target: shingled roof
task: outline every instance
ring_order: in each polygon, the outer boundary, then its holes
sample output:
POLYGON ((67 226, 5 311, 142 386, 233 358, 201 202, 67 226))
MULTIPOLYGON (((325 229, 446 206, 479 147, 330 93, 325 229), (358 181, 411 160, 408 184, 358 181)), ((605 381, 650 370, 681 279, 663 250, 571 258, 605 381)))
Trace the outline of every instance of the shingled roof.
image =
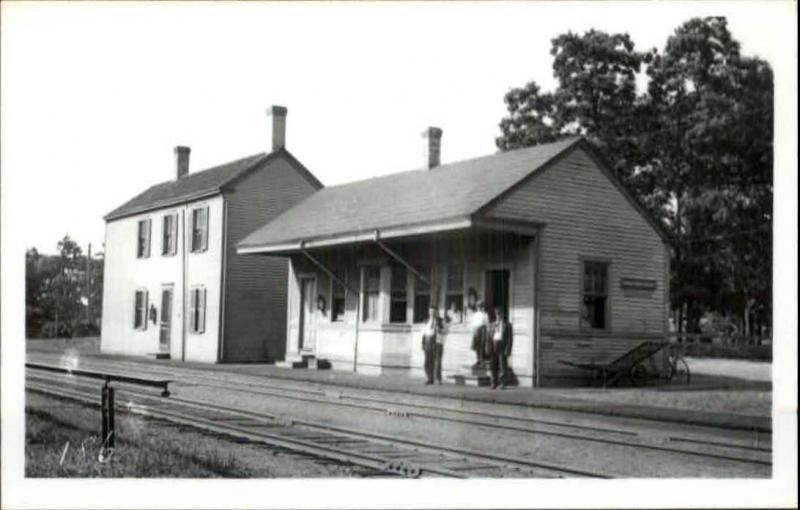
POLYGON ((237 245, 240 250, 247 252, 260 248, 331 238, 368 233, 379 230, 467 219, 495 198, 535 171, 540 169, 582 141, 582 138, 570 138, 553 143, 511 151, 444 165, 430 169, 403 172, 321 189, 248 236, 237 245))
POLYGON ((260 153, 200 171, 191 173, 179 179, 175 179, 157 184, 144 191, 110 212, 103 219, 109 221, 155 209, 175 205, 206 196, 220 193, 224 186, 234 181, 273 157, 280 155, 286 157, 295 164, 306 178, 317 187, 322 187, 321 183, 307 170, 284 148, 271 153, 260 153))

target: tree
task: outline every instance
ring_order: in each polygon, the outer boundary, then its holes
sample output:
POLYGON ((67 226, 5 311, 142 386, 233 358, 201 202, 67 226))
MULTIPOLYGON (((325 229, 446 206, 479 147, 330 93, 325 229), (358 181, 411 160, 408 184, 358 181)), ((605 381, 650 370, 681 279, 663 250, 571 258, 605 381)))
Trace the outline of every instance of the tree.
MULTIPOLYGON (((753 260, 754 247, 770 253, 771 233, 757 237, 770 227, 772 191, 772 73, 766 62, 741 57, 738 44, 729 33, 725 17, 695 18, 681 25, 669 39, 662 55, 655 55, 648 69, 649 81, 647 102, 651 127, 642 134, 641 141, 651 163, 641 169, 640 178, 651 183, 652 195, 644 200, 660 208, 674 239, 672 306, 678 310, 678 325, 686 324, 689 332, 698 332, 700 316, 707 311, 730 312, 731 302, 742 301, 752 304, 752 294, 764 295, 771 281, 771 260, 753 260), (722 295, 736 296, 726 304, 715 298, 722 295)), ((746 317, 751 314, 749 305, 739 310, 746 317)), ((744 325, 745 333, 753 333, 749 325, 744 325)))
POLYGON ((773 76, 769 65, 760 59, 743 57, 723 17, 694 18, 680 25, 668 39, 662 53, 655 49, 639 53, 627 34, 612 34, 591 30, 579 36, 570 32, 552 39, 553 70, 559 84, 554 92, 543 92, 534 82, 507 92, 505 99, 508 115, 500 121, 501 135, 495 142, 502 151, 544 143, 572 134, 580 134, 590 138, 636 199, 672 234, 671 301, 679 331, 699 332, 700 317, 709 312, 736 317, 744 334, 758 334, 771 317, 772 169, 773 76), (636 76, 646 66, 647 94, 636 95, 636 76))
POLYGON ((610 34, 592 29, 582 35, 567 33, 552 39, 553 70, 559 84, 554 93, 543 93, 534 81, 506 93, 505 99, 508 115, 501 120, 500 127, 503 134, 495 140, 499 149, 507 150, 550 142, 565 136, 580 134, 589 137, 622 179, 629 180, 633 162, 638 160, 634 126, 637 113, 636 100, 636 76, 644 56, 635 51, 633 42, 627 34, 610 34))
POLYGON ((81 248, 67 234, 58 244, 59 255, 57 256, 55 272, 43 282, 40 301, 43 307, 47 311, 48 319, 52 321, 51 334, 55 336, 70 334, 78 323, 83 306, 81 300, 84 283, 84 266, 81 248))

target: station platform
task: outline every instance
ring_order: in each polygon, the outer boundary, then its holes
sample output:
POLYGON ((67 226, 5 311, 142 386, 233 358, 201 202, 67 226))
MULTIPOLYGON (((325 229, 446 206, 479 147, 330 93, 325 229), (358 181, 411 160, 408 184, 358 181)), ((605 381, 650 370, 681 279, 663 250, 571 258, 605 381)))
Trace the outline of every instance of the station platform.
MULTIPOLYGON (((715 412, 626 403, 622 393, 628 391, 686 391, 751 389, 770 391, 771 385, 767 382, 758 383, 728 378, 694 376, 690 386, 679 388, 673 385, 638 388, 535 388, 510 386, 506 389, 455 385, 451 380, 441 384, 425 385, 423 379, 402 374, 369 375, 338 370, 300 370, 259 363, 236 364, 232 363, 210 364, 158 359, 83 351, 80 356, 108 360, 132 361, 162 366, 172 366, 217 373, 228 373, 357 389, 390 392, 431 397, 442 397, 478 402, 520 406, 669 422, 683 424, 708 426, 771 433, 771 420, 769 416, 721 412, 715 412), (622 395, 620 399, 612 398, 614 393, 622 395)), ((29 349, 30 354, 52 355, 54 351, 29 349)))

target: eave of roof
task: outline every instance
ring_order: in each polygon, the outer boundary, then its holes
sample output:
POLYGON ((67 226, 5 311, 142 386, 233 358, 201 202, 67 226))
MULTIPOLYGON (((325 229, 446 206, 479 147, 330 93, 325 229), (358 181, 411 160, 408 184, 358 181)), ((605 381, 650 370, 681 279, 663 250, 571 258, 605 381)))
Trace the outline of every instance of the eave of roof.
POLYGON ((134 215, 187 203, 219 194, 231 190, 233 186, 261 166, 276 158, 281 157, 287 161, 313 186, 318 189, 323 187, 321 182, 284 147, 268 154, 261 153, 192 173, 181 179, 161 182, 146 189, 104 216, 104 221, 111 221, 134 215))
POLYGON ((308 197, 249 235, 237 245, 237 253, 272 253, 296 251, 302 246, 311 247, 356 242, 371 238, 378 231, 382 237, 391 236, 390 232, 402 232, 412 225, 417 233, 454 219, 474 223, 493 205, 521 185, 555 164, 578 147, 583 148, 604 173, 663 240, 665 244, 669 244, 669 237, 664 230, 634 198, 604 162, 590 143, 580 136, 549 144, 450 164, 431 170, 405 172, 329 187, 308 197), (384 197, 396 204, 408 200, 424 208, 429 204, 426 200, 437 200, 436 185, 442 184, 442 175, 449 175, 453 180, 465 183, 460 196, 454 201, 450 195, 442 198, 451 202, 447 206, 417 214, 413 207, 388 208, 389 216, 380 217, 384 197), (470 192, 468 188, 477 186, 483 188, 481 193, 470 192), (347 217, 338 224, 332 218, 347 217), (501 176, 487 182, 487 176, 501 176), (359 211, 357 217, 353 217, 352 211, 359 211), (376 201, 375 196, 382 196, 376 201))

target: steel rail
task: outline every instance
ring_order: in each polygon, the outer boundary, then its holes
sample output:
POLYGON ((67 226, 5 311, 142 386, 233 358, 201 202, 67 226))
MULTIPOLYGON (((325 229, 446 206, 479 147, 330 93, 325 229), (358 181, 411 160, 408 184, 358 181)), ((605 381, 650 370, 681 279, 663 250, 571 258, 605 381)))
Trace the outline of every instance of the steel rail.
MULTIPOLYGON (((191 415, 171 410, 154 408, 150 406, 138 404, 121 405, 120 410, 128 413, 167 421, 200 429, 209 432, 263 443, 296 452, 371 469, 381 473, 390 473, 404 476, 417 477, 422 471, 447 477, 460 478, 467 478, 463 473, 435 466, 410 464, 390 458, 383 458, 377 455, 332 447, 309 440, 300 439, 286 435, 271 434, 263 431, 258 432, 234 425, 216 423, 211 419, 191 415)), ((90 394, 49 385, 35 383, 26 385, 26 389, 46 394, 80 401, 93 406, 98 406, 90 394)), ((123 392, 152 398, 152 396, 127 389, 123 392)), ((233 410, 229 410, 233 414, 243 414, 233 410)), ((198 407, 208 408, 199 404, 198 407)))
MULTIPOLYGON (((573 424, 505 414, 450 408, 442 408, 425 404, 401 403, 374 397, 339 394, 337 398, 430 410, 439 413, 443 411, 458 414, 478 416, 498 420, 503 419, 597 432, 636 436, 641 435, 635 432, 585 425, 573 424)), ((500 424, 486 423, 412 411, 405 414, 425 418, 434 419, 534 433, 591 441, 602 442, 616 441, 622 446, 641 447, 681 454, 704 456, 726 460, 760 463, 771 466, 771 462, 759 461, 746 458, 674 448, 644 443, 628 443, 624 441, 585 437, 563 432, 545 431, 500 424)), ((771 448, 754 447, 734 443, 682 437, 670 436, 668 441, 693 443, 705 446, 746 450, 757 452, 771 453, 771 448)), ((222 379, 201 374, 188 374, 188 378, 211 380, 221 384, 198 383, 211 387, 216 387, 258 394, 264 394, 285 398, 298 398, 270 392, 239 388, 228 384, 222 379)), ((330 393, 322 390, 312 390, 260 383, 249 384, 249 387, 260 387, 326 397, 330 397, 330 393)), ((387 409, 335 401, 308 399, 310 401, 386 412, 387 409)), ((152 372, 152 365, 127 360, 126 363, 148 367, 152 372)), ((191 382, 186 379, 181 382, 191 382)))
MULTIPOLYGON (((602 433, 612 433, 639 436, 635 433, 604 428, 566 424, 525 418, 462 410, 437 408, 423 404, 400 403, 366 397, 341 396, 337 399, 324 399, 286 395, 286 391, 328 397, 325 392, 312 390, 297 389, 261 384, 255 384, 261 388, 268 387, 282 390, 278 391, 257 390, 250 388, 242 388, 220 384, 199 383, 202 385, 246 393, 270 396, 284 399, 317 403, 334 406, 354 408, 385 413, 391 409, 362 404, 342 402, 341 398, 389 404, 400 407, 430 409, 458 414, 477 415, 495 419, 511 419, 564 427, 572 427, 602 433)), ((591 437, 564 432, 540 430, 508 424, 486 422, 411 410, 403 410, 404 415, 427 419, 535 434, 541 434, 564 438, 626 447, 639 448, 675 454, 686 455, 771 466, 771 461, 666 446, 637 441, 627 441, 613 438, 591 437)), ((706 441, 689 439, 685 441, 706 446, 735 448, 751 450, 751 447, 706 441)), ((768 452, 768 450, 754 449, 760 452, 768 452)), ((669 440, 677 442, 671 436, 669 440)))
MULTIPOLYGON (((611 476, 560 465, 531 461, 526 459, 497 455, 466 449, 441 445, 437 446, 411 439, 401 438, 384 434, 367 432, 349 428, 332 426, 327 424, 291 418, 290 424, 329 432, 335 432, 353 438, 377 440, 393 446, 411 447, 440 455, 445 454, 457 455, 461 459, 449 459, 448 462, 472 458, 495 463, 489 467, 497 468, 515 466, 596 478, 611 478, 611 476)), ((285 419, 283 416, 269 413, 257 413, 209 403, 189 400, 173 396, 169 401, 159 400, 161 405, 183 405, 204 410, 213 410, 243 416, 280 422, 285 419)), ((417 464, 422 471, 453 477, 465 477, 461 472, 426 464, 417 464)), ((125 393, 151 398, 154 396, 126 388, 125 393)), ((234 425, 227 424, 223 426, 213 425, 217 427, 229 427, 232 432, 253 433, 244 429, 236 429, 234 425)), ((173 412, 160 408, 151 412, 156 414, 173 412)), ((396 461, 390 458, 382 459, 385 465, 396 461)), ((197 418, 184 416, 187 420, 197 418)))

